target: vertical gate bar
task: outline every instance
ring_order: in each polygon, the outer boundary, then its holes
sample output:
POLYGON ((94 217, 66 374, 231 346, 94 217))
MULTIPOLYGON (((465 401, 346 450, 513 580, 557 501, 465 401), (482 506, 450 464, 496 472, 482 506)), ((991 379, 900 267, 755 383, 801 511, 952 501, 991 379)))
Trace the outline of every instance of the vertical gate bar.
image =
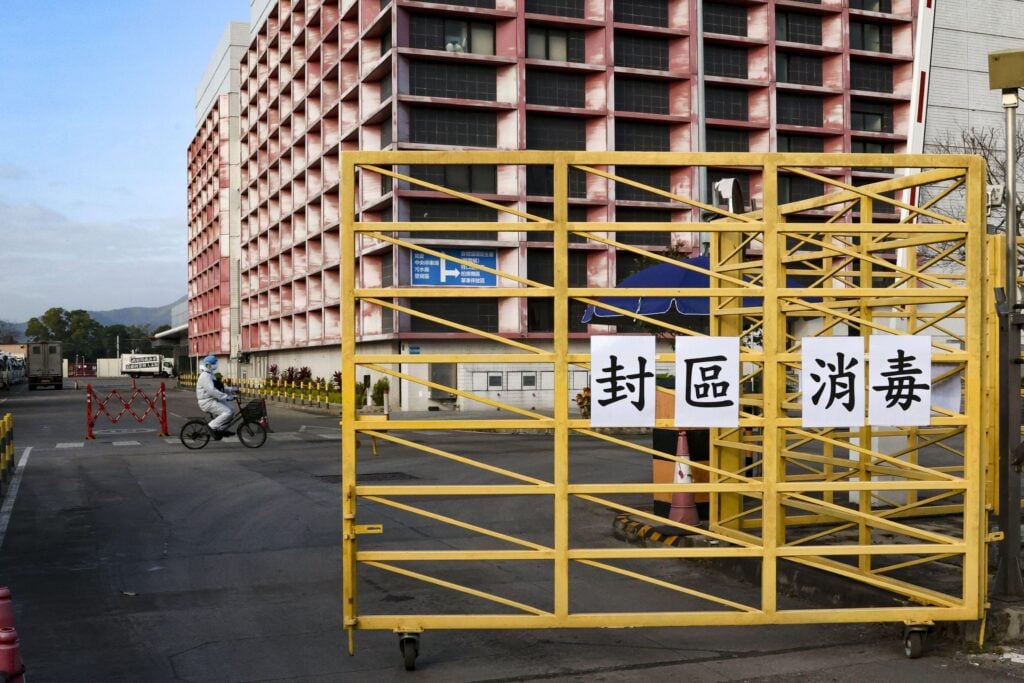
POLYGON ((784 350, 786 327, 779 299, 780 277, 778 272, 781 260, 778 226, 780 215, 778 200, 778 154, 765 154, 763 172, 764 231, 763 238, 764 297, 763 301, 764 329, 763 340, 765 356, 764 371, 763 489, 762 558, 762 610, 770 616, 777 612, 777 548, 786 539, 783 512, 777 489, 782 467, 780 455, 783 436, 778 422, 785 397, 784 365, 777 359, 784 350))
POLYGON ((554 202, 553 213, 554 263, 553 267, 554 305, 554 324, 553 349, 555 361, 554 372, 554 418, 553 447, 555 491, 554 506, 554 603, 556 619, 567 619, 569 612, 569 577, 568 554, 569 550, 568 457, 568 353, 569 337, 568 316, 569 302, 567 298, 568 278, 568 237, 566 224, 568 220, 568 156, 563 153, 554 155, 554 202))
MULTIPOLYGON (((718 311, 723 308, 743 307, 743 297, 725 302, 720 299, 714 291, 722 285, 712 277, 709 281, 710 304, 709 308, 710 320, 709 333, 714 336, 743 337, 743 314, 725 316, 718 311)), ((721 266, 741 264, 744 258, 743 233, 736 231, 715 231, 711 233, 710 270, 715 273, 721 266)), ((721 527, 721 519, 728 519, 727 528, 738 529, 745 496, 738 493, 714 493, 709 496, 709 528, 721 527)), ((724 429, 710 429, 709 434, 709 453, 711 466, 727 472, 738 472, 744 466, 744 450, 715 445, 724 429)), ((709 477, 710 482, 719 482, 723 477, 714 471, 709 477)), ((731 211, 742 214, 746 207, 729 205, 731 211)), ((739 425, 735 439, 743 441, 743 427, 739 425)))
POLYGON ((984 603, 987 591, 987 554, 985 550, 985 538, 987 534, 987 516, 984 512, 981 486, 984 474, 982 414, 981 394, 983 385, 982 346, 985 295, 984 290, 985 208, 984 195, 986 174, 984 161, 979 156, 968 160, 967 175, 967 264, 968 301, 965 316, 968 358, 964 375, 967 387, 965 411, 968 416, 964 439, 964 477, 966 481, 964 500, 964 537, 967 550, 964 557, 963 592, 966 608, 977 613, 984 603))
POLYGON ((341 221, 340 251, 341 269, 341 396, 342 553, 343 625, 347 629, 350 654, 354 653, 354 629, 356 621, 356 553, 355 530, 356 502, 355 498, 356 450, 354 422, 356 414, 355 397, 355 304, 354 297, 355 275, 355 165, 342 154, 340 191, 341 221))
MULTIPOLYGON (((872 233, 860 232, 857 241, 857 252, 860 256, 858 286, 862 288, 871 288, 873 284, 873 268, 869 259, 871 255, 870 246, 874 238, 872 233)), ((871 308, 865 298, 860 297, 858 335, 865 344, 865 349, 869 353, 870 333, 871 328, 866 324, 871 319, 871 308)), ((861 483, 870 481, 872 477, 869 467, 873 456, 863 451, 858 453, 859 469, 858 478, 861 483)), ((873 222, 873 201, 871 197, 864 196, 859 199, 860 211, 859 224, 869 224, 873 222)), ((867 423, 859 429, 858 443, 862 449, 873 451, 875 446, 871 428, 867 423)), ((872 492, 863 489, 858 496, 858 510, 865 515, 871 516, 873 507, 872 492)), ((869 546, 872 540, 871 529, 865 521, 859 521, 858 526, 858 543, 862 546, 869 546)), ((859 556, 858 565, 861 571, 871 571, 871 554, 864 553, 859 556)))

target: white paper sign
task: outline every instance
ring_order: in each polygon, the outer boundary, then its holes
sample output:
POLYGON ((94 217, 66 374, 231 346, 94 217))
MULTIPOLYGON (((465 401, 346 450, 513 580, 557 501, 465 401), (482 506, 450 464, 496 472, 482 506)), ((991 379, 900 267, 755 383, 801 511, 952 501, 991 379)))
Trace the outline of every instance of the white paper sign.
POLYGON ((739 398, 740 394, 739 361, 740 345, 738 337, 696 337, 678 336, 676 340, 676 368, 675 425, 681 427, 734 427, 739 425, 739 398))
POLYGON ((802 425, 806 427, 859 427, 865 425, 865 383, 864 340, 859 337, 804 337, 802 341, 801 391, 802 395, 802 425))
POLYGON ((591 425, 609 427, 650 427, 655 425, 655 364, 656 356, 654 336, 593 336, 591 342, 591 425))
POLYGON ((869 423, 873 425, 909 426, 926 425, 930 423, 931 403, 931 338, 926 336, 873 335, 870 339, 869 398, 869 423))

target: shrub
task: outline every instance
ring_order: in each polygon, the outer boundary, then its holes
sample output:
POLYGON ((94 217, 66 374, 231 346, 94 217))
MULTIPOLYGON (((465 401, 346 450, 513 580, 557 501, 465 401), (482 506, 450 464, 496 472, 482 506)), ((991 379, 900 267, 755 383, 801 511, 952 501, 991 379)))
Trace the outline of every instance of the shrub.
POLYGON ((388 378, 381 378, 374 383, 371 393, 371 399, 374 406, 383 406, 383 396, 385 392, 389 391, 389 382, 388 378))

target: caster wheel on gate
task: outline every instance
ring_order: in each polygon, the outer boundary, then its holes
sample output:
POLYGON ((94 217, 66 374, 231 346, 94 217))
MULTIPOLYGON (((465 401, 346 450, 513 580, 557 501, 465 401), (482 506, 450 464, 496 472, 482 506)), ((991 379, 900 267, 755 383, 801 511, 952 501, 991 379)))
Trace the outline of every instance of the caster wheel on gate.
POLYGON ((924 649, 926 633, 922 630, 910 630, 905 635, 905 653, 908 658, 912 659, 916 659, 922 656, 924 649))
POLYGON ((414 670, 419 647, 418 642, 418 636, 405 634, 401 636, 399 641, 400 649, 402 653, 405 670, 410 671, 414 670))

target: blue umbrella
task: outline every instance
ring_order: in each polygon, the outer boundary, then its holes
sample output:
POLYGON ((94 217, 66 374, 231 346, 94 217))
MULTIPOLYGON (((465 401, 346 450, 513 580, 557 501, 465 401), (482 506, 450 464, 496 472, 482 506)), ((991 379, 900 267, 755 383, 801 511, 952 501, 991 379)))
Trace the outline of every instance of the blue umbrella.
MULTIPOLYGON (((646 316, 664 316, 674 309, 678 314, 706 316, 710 314, 710 301, 708 296, 641 296, 627 296, 601 297, 601 303, 646 316)), ((656 288, 710 288, 710 276, 705 272, 699 272, 670 263, 659 263, 628 276, 616 286, 623 288, 647 289, 656 288)), ((622 317, 618 312, 588 304, 582 319, 582 323, 590 323, 594 317, 601 318, 622 317)), ((710 270, 710 259, 705 255, 680 261, 682 263, 704 271, 710 270)), ((808 277, 789 276, 787 280, 788 287, 805 287, 809 285, 808 277)), ((743 301, 744 306, 757 306, 761 304, 761 297, 746 297, 743 301)), ((804 297, 809 301, 813 299, 804 297)))

